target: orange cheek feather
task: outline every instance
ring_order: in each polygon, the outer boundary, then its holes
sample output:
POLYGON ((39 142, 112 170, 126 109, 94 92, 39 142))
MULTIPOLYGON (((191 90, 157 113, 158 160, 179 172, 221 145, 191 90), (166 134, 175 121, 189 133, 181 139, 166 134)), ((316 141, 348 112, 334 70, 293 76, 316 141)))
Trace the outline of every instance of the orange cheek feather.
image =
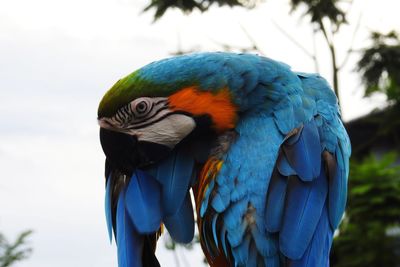
POLYGON ((225 88, 215 93, 199 91, 194 87, 189 87, 181 90, 169 97, 170 108, 177 111, 179 110, 188 112, 194 115, 202 115, 207 114, 211 116, 214 126, 217 131, 222 131, 234 128, 236 120, 237 109, 231 101, 230 92, 225 88))

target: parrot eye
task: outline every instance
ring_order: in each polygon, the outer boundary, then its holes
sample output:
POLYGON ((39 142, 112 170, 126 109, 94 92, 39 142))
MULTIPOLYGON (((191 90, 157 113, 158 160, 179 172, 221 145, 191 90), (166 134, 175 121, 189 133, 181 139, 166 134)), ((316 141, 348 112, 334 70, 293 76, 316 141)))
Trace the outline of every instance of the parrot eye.
POLYGON ((145 112, 147 108, 147 105, 145 101, 143 101, 139 102, 136 106, 136 112, 140 114, 145 112))
POLYGON ((135 117, 139 118, 144 116, 148 114, 150 111, 152 106, 149 100, 150 99, 142 99, 136 103, 133 103, 133 108, 132 110, 135 116, 135 117))

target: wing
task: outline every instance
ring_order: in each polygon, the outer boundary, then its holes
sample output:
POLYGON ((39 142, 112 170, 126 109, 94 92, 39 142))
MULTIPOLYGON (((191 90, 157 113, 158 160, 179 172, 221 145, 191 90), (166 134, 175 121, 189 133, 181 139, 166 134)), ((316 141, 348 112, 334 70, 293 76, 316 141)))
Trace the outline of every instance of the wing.
MULTIPOLYGON (((334 231, 338 226, 343 215, 347 196, 347 179, 349 168, 350 145, 348 137, 340 119, 340 114, 336 98, 326 81, 318 75, 299 74, 304 92, 302 99, 304 109, 312 105, 313 116, 300 127, 296 129, 295 134, 288 135, 281 147, 268 192, 265 218, 268 230, 279 234, 279 243, 280 251, 285 257, 290 266, 329 266, 329 253, 334 231)), ((279 128, 279 120, 276 121, 279 128)))
POLYGON ((203 180, 207 181, 199 191, 199 217, 201 221, 200 235, 202 239, 203 247, 207 252, 212 266, 218 266, 222 254, 225 261, 238 266, 327 266, 329 261, 329 253, 334 231, 341 220, 345 207, 347 191, 348 159, 350 155, 350 146, 348 138, 340 119, 336 98, 323 79, 315 75, 298 74, 303 91, 301 95, 289 95, 275 106, 273 113, 268 115, 254 114, 244 115, 236 128, 238 137, 226 154, 219 159, 221 166, 217 169, 211 164, 207 165, 210 170, 203 180))

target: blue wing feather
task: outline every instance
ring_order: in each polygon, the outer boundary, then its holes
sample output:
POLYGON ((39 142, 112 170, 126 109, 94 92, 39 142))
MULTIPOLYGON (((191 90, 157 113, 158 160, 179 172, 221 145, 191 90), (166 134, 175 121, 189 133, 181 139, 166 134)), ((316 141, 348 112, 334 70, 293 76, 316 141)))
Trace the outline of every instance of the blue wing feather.
POLYGON ((321 267, 325 267, 329 266, 329 253, 332 241, 333 232, 331 227, 330 227, 326 205, 325 205, 316 229, 312 239, 307 249, 302 257, 298 260, 294 260, 290 261, 289 266, 294 267, 314 267, 316 266, 321 267))
POLYGON ((157 165, 157 174, 156 178, 162 185, 162 209, 166 217, 174 214, 180 209, 183 202, 189 189, 189 187, 192 177, 194 162, 193 156, 184 149, 179 147, 172 155, 157 165))
POLYGON ((126 189, 125 198, 125 202, 126 208, 135 227, 139 233, 154 233, 160 228, 161 222, 163 216, 161 208, 161 186, 154 178, 139 170, 134 172, 126 189))
MULTIPOLYGON (((304 181, 310 181, 317 177, 320 172, 321 148, 319 135, 317 127, 313 119, 308 123, 304 124, 301 134, 297 141, 291 145, 284 145, 283 149, 291 167, 295 170, 298 176, 304 181)), ((290 137, 288 141, 290 143, 290 137)))
POLYGON ((189 243, 193 239, 194 233, 194 217, 192 204, 189 191, 187 192, 186 197, 184 201, 179 210, 175 214, 165 217, 164 218, 164 223, 170 234, 173 239, 178 242, 183 243, 189 243))
POLYGON ((336 159, 332 161, 333 166, 328 166, 330 175, 329 184, 329 214, 330 222, 334 230, 337 228, 340 222, 344 212, 346 204, 347 196, 347 178, 346 171, 344 167, 343 158, 340 148, 336 149, 336 159))
POLYGON ((282 229, 280 233, 280 247, 283 254, 292 259, 297 259, 301 258, 309 243, 313 235, 321 215, 327 194, 327 179, 323 167, 320 176, 312 182, 304 182, 296 177, 292 177, 289 181, 287 194, 286 205, 282 229))
POLYGON ((247 263, 248 259, 250 243, 250 235, 246 235, 237 246, 232 248, 232 252, 235 257, 235 264, 238 266, 243 266, 247 263))
POLYGON ((283 176, 287 176, 296 175, 297 173, 290 165, 284 153, 280 153, 280 154, 277 161, 277 167, 279 171, 279 173, 283 175, 283 176))
POLYGON ((286 194, 287 184, 288 177, 282 176, 279 172, 275 170, 271 178, 271 180, 268 191, 267 200, 265 212, 265 217, 266 229, 270 232, 278 232, 281 228, 285 203, 285 198, 286 194))

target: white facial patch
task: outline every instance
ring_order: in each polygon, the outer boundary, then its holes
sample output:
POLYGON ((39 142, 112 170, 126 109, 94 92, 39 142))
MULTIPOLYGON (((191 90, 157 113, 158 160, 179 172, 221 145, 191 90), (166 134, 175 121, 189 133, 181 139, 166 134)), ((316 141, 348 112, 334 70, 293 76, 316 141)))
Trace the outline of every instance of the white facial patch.
POLYGON ((136 135, 139 141, 146 141, 160 144, 165 145, 172 148, 190 133, 195 127, 195 121, 191 117, 181 114, 172 114, 157 122, 144 127, 139 129, 130 129, 128 134, 136 135))

